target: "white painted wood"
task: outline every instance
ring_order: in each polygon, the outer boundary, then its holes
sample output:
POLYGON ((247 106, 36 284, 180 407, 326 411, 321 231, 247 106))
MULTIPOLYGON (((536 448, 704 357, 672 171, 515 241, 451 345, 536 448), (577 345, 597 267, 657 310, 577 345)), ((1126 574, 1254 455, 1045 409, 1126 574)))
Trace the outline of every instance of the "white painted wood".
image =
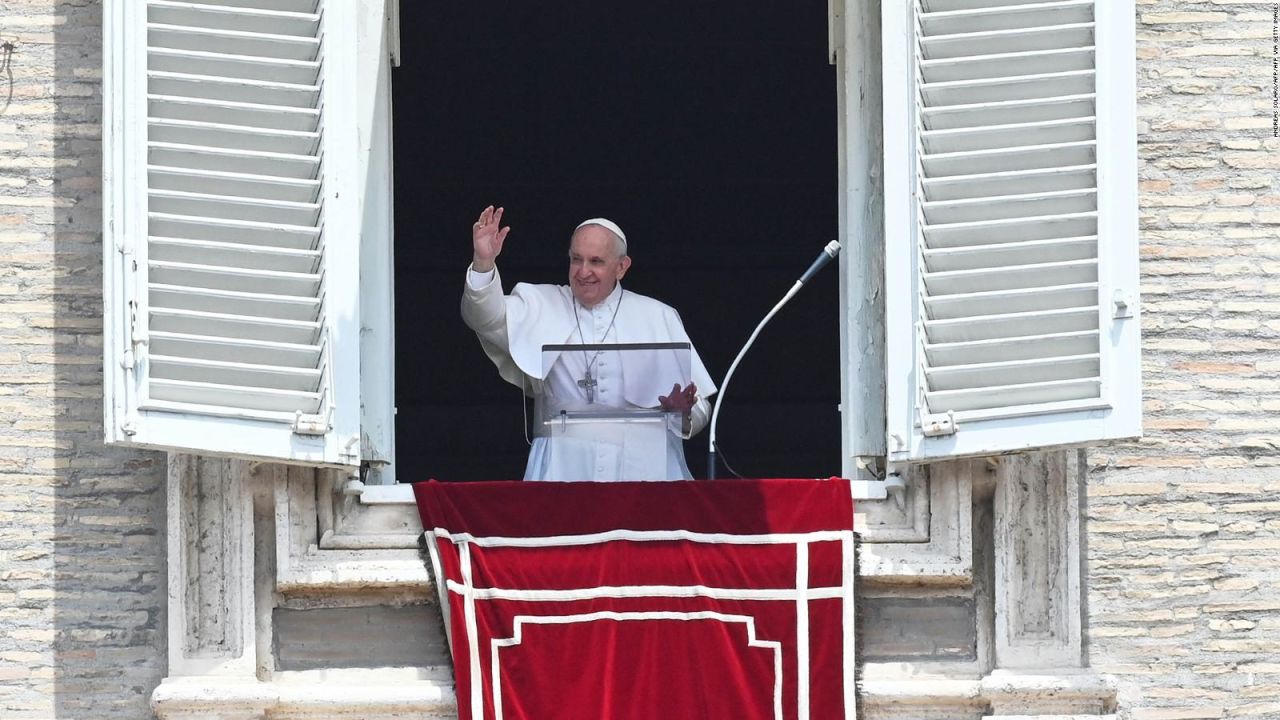
POLYGON ((886 448, 889 455, 902 454, 912 440, 916 422, 914 389, 922 382, 917 376, 919 367, 910 338, 919 321, 918 295, 901 280, 916 277, 921 254, 915 250, 918 216, 914 206, 916 190, 912 168, 917 161, 913 131, 916 124, 912 89, 916 54, 913 50, 914 2, 888 2, 881 7, 883 99, 882 117, 883 149, 884 256, 885 374, 886 448))
POLYGON ((328 327, 329 374, 337 381, 330 384, 332 405, 339 410, 332 415, 332 429, 341 444, 340 453, 346 464, 359 466, 363 444, 361 433, 361 377, 360 242, 350 240, 361 238, 365 178, 361 171, 360 116, 350 99, 357 97, 363 80, 360 71, 356 29, 361 26, 363 16, 371 12, 376 19, 375 27, 382 28, 383 8, 380 3, 327 3, 324 21, 326 53, 335 52, 346 62, 324 64, 325 91, 340 101, 326 103, 326 160, 323 170, 326 206, 324 248, 325 277, 342 278, 325 284, 325 302, 335 308, 337 317, 328 327), (330 208, 340 209, 338 213, 329 213, 330 208))
POLYGON ((389 47, 389 55, 391 67, 399 67, 401 63, 401 34, 400 5, 399 0, 386 0, 387 28, 387 43, 389 47))
POLYGON ((319 370, 308 368, 285 368, 269 365, 163 356, 153 354, 151 358, 153 377, 196 382, 208 381, 231 386, 258 385, 271 388, 304 392, 315 384, 319 370))
MULTIPOLYGON (((394 299, 393 146, 391 111, 391 65, 398 56, 398 20, 391 36, 373 14, 365 13, 360 16, 357 36, 359 71, 362 79, 354 104, 359 114, 359 175, 367 179, 362 192, 361 230, 362 238, 360 263, 361 277, 361 419, 362 457, 371 468, 364 479, 371 484, 391 484, 396 481, 395 446, 395 345, 394 299)), ((398 0, 388 0, 390 10, 398 9, 398 0)))
POLYGON ((917 0, 884 8, 885 249, 887 436, 890 463, 1089 443, 1140 435, 1137 322, 1111 313, 1111 296, 1137 297, 1137 256, 1132 3, 1062 0, 1047 2, 994 2, 990 0, 917 0), (955 434, 923 433, 924 418, 947 417, 955 423, 955 434))
POLYGON ((828 55, 831 65, 837 65, 839 61, 838 53, 844 46, 844 26, 845 4, 844 0, 827 0, 827 7, 828 55))
MULTIPOLYGON (((151 138, 158 142, 176 145, 190 145, 201 143, 208 147, 233 148, 237 147, 249 150, 274 151, 292 155, 311 155, 319 144, 319 132, 312 132, 263 128, 249 128, 242 126, 197 120, 155 119, 150 124, 151 138)), ((270 181, 285 184, 282 179, 274 177, 270 181)), ((186 169, 188 174, 195 174, 192 170, 186 169)), ((207 176, 215 173, 202 173, 207 176)))
MULTIPOLYGON (((925 151, 931 154, 998 149, 1008 144, 1010 134, 1016 134, 1026 146, 1042 146, 1087 141, 1093 139, 1093 117, 1048 120, 972 128, 966 127, 921 131, 920 137, 925 151)), ((930 197, 942 179, 930 179, 925 181, 930 189, 930 197)), ((1079 187, 1093 187, 1091 172, 1081 183, 1079 187)), ((1060 172, 1059 168, 1048 168, 1039 172, 1046 173, 1060 172)), ((968 179, 956 184, 966 185, 975 181, 968 179)), ((1055 182, 1050 188, 1058 187, 1055 182)))
POLYGON ((178 72, 203 76, 231 76, 243 79, 302 85, 314 85, 318 83, 320 65, 319 61, 282 59, 254 56, 232 55, 210 51, 155 48, 149 51, 149 66, 153 71, 178 72))
POLYGON ((1104 396, 1112 399, 1114 435, 1139 435, 1142 424, 1139 258, 1136 250, 1138 231, 1137 139, 1134 130, 1136 111, 1136 76, 1131 65, 1137 55, 1133 9, 1128 2, 1109 2, 1098 5, 1098 66, 1109 70, 1098 75, 1098 152, 1104 160, 1099 166, 1099 223, 1100 325, 1110 328, 1112 341, 1102 347, 1104 396), (1128 317, 1122 320, 1114 318, 1114 299, 1118 294, 1128 300, 1128 317))
MULTIPOLYGON (((301 249, 263 246, 254 244, 229 243, 186 238, 150 237, 152 256, 156 261, 189 262, 201 261, 216 266, 234 266, 248 269, 307 275, 313 274, 318 270, 322 258, 319 251, 307 248, 301 249)), ((318 309, 319 299, 314 297, 295 297, 286 295, 263 293, 242 293, 243 295, 277 299, 282 303, 298 308, 318 309)), ((222 295, 220 301, 228 298, 231 293, 214 289, 169 286, 181 290, 183 295, 188 297, 222 295)), ((206 309, 224 306, 220 304, 206 309)))
MULTIPOLYGON (((880 22, 880 0, 861 0, 851 3, 835 0, 829 5, 832 25, 831 39, 837 68, 839 127, 839 228, 843 251, 840 256, 841 367, 841 399, 843 476, 861 478, 868 458, 884 457, 885 359, 883 354, 885 325, 883 284, 885 251, 882 232, 885 211, 881 190, 881 156, 878 139, 880 105, 880 55, 875 38, 880 22)), ((896 91, 896 86, 886 88, 886 92, 896 91)))
POLYGON ((155 354, 187 357, 197 356, 212 361, 238 361, 287 367, 309 368, 315 367, 322 352, 320 346, 282 343, 273 340, 261 341, 240 339, 232 340, 177 333, 153 331, 150 338, 151 349, 155 354))
POLYGON ((1088 69, 1094 66, 1094 54, 1092 48, 1065 48, 1063 49, 1035 50, 1018 53, 1006 53, 957 59, 922 60, 920 66, 922 78, 928 82, 943 82, 969 79, 975 77, 1000 77, 1088 69))
MULTIPOLYGON (((340 466, 361 463, 361 413, 390 417, 391 391, 383 391, 374 410, 361 406, 361 288, 362 238, 377 235, 376 257, 390 263, 390 223, 370 223, 364 215, 368 201, 390 218, 389 154, 383 146, 389 143, 389 113, 375 114, 368 103, 351 102, 363 93, 385 99, 390 95, 364 89, 377 70, 359 62, 361 51, 381 53, 386 66, 385 3, 323 0, 240 0, 216 3, 152 0, 114 5, 108 13, 106 44, 113 94, 106 135, 108 195, 106 273, 108 442, 340 466), (318 436, 298 436, 293 430, 300 413, 324 432, 318 436)), ((377 377, 390 377, 387 360, 373 368, 377 377)), ((390 282, 379 287, 389 306, 390 282)))
POLYGON ((145 45, 136 41, 136 30, 140 21, 134 16, 139 10, 137 3, 111 2, 103 7, 103 276, 104 308, 103 332, 104 352, 104 424, 106 440, 120 442, 136 431, 136 406, 134 369, 135 359, 130 333, 136 277, 132 271, 134 239, 144 235, 133 225, 142 214, 129 206, 144 194, 133 191, 138 165, 130 153, 140 150, 140 145, 129 140, 137 135, 138 113, 125 111, 145 97, 138 80, 143 76, 136 68, 145 66, 145 45))

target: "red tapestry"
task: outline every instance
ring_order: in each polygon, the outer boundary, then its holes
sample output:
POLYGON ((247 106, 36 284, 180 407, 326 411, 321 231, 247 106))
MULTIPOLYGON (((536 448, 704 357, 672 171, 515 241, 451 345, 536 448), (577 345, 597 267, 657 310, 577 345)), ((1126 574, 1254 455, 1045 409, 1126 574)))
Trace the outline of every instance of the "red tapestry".
POLYGON ((741 720, 854 719, 853 505, 848 481, 834 479, 629 483, 420 483, 414 487, 430 549, 451 642, 460 720, 670 720, 674 718, 741 720))

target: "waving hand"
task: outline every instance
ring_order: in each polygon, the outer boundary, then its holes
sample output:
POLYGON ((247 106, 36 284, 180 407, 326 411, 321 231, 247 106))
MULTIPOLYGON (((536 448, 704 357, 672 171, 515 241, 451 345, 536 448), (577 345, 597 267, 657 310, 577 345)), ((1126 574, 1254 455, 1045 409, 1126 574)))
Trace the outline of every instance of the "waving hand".
POLYGON ((472 268, 478 272, 488 272, 494 268, 496 257, 501 253, 504 242, 511 227, 501 227, 501 220, 504 210, 500 207, 496 209, 491 205, 483 210, 476 223, 472 226, 473 242, 473 259, 472 268))

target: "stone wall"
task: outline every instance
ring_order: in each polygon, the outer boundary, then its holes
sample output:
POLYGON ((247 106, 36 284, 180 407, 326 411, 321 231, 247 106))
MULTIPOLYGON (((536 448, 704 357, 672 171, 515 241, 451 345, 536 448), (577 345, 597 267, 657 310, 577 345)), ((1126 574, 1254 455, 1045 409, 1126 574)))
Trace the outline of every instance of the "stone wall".
POLYGON ((8 720, 32 718, 148 718, 148 697, 165 672, 165 568, 163 455, 106 450, 102 444, 101 227, 101 11, 98 1, 6 0, 0 4, 0 41, 14 41, 12 53, 0 52, 0 715, 8 720))
POLYGON ((1091 451, 1088 496, 1088 643, 1093 666, 1119 680, 1121 706, 1142 720, 1236 717, 1280 717, 1280 396, 1280 141, 1273 132, 1274 2, 1139 0, 1139 121, 1143 295, 1145 438, 1138 444, 1091 451))

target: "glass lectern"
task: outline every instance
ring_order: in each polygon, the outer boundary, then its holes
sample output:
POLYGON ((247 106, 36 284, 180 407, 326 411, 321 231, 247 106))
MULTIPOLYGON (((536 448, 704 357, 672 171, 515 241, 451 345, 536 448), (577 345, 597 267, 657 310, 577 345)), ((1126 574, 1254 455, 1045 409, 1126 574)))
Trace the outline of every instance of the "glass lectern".
POLYGON ((683 414, 662 410, 658 398, 672 393, 673 386, 686 387, 691 381, 691 345, 687 342, 669 343, 569 344, 543 345, 542 358, 545 383, 535 398, 534 435, 546 438, 549 466, 560 468, 561 480, 666 480, 687 477, 681 445, 683 414))

